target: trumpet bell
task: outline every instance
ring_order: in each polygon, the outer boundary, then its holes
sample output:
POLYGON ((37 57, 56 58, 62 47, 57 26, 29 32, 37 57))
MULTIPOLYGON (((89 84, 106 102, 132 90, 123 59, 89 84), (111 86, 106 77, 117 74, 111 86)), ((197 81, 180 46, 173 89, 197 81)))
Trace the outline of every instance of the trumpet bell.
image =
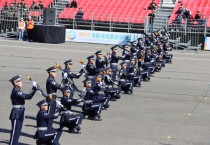
POLYGON ((29 80, 33 80, 30 78, 32 77, 28 75, 27 78, 29 80))
POLYGON ((80 59, 79 63, 82 64, 84 64, 84 60, 80 59))
POLYGON ((56 69, 60 69, 60 64, 58 64, 56 63, 55 67, 56 69))

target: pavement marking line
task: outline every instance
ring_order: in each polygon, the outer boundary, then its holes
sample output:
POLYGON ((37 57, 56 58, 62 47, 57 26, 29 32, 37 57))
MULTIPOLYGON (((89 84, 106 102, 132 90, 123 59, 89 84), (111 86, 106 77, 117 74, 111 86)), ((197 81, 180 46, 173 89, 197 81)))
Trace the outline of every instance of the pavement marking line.
MULTIPOLYGON (((43 48, 45 47, 40 48, 30 47, 26 46, 28 47, 22 46, 18 46, 4 45, 0 45, 1 46, 5 47, 20 48, 27 49, 42 50, 57 51, 69 52, 73 52, 86 53, 94 53, 96 52, 84 51, 70 50, 57 49, 43 48)), ((0 49, 2 49, 1 47, 0 49)))
POLYGON ((175 137, 169 136, 162 136, 163 138, 170 139, 175 139, 175 137))
MULTIPOLYGON (((173 51, 174 54, 178 54, 189 55, 195 55, 195 53, 185 52, 177 52, 173 51)), ((200 53, 195 56, 200 56, 205 55, 203 56, 209 55, 210 57, 210 53, 208 51, 207 53, 209 54, 206 54, 200 53)))
POLYGON ((189 58, 183 58, 177 57, 173 57, 174 59, 181 60, 188 60, 201 61, 210 61, 210 59, 203 59, 189 58))
MULTIPOLYGON (((102 46, 108 46, 110 47, 112 46, 111 43, 110 46, 109 45, 109 44, 101 44, 92 43, 78 42, 74 42, 70 43, 72 42, 66 42, 69 44, 61 43, 63 44, 58 44, 42 43, 35 42, 33 43, 32 44, 40 46, 44 46, 43 45, 47 46, 51 45, 52 46, 64 46, 68 47, 72 46, 81 47, 87 47, 87 43, 89 45, 102 45, 100 46, 90 46, 88 47, 98 48, 102 46)), ((3 44, 9 44, 13 43, 18 44, 24 44, 22 45, 27 44, 31 43, 26 41, 22 42, 11 40, 1 40, 0 38, 0 42, 3 42, 3 44)))
POLYGON ((194 106, 190 113, 187 114, 188 117, 192 116, 195 112, 199 105, 199 104, 203 102, 203 103, 207 100, 207 96, 210 89, 210 84, 209 82, 206 92, 205 90, 205 95, 202 97, 201 98, 194 106))
MULTIPOLYGON (((6 45, 0 45, 0 46, 5 47, 19 48, 26 49, 42 50, 56 51, 71 52, 86 53, 94 53, 96 52, 87 51, 83 51, 71 50, 57 49, 58 48, 53 49, 42 47, 37 48, 33 47, 25 46, 20 46, 6 45)), ((191 58, 187 58, 173 57, 175 59, 182 60, 186 60, 201 61, 210 61, 210 59, 201 59, 191 58)))

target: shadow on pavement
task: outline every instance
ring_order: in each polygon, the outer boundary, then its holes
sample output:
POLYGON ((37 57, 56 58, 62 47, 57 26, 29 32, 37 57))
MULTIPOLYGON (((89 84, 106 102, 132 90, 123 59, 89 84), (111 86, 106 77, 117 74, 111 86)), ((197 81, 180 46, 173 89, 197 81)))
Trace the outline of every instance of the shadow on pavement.
MULTIPOLYGON (((30 138, 34 138, 34 135, 29 134, 27 133, 21 132, 21 136, 22 136, 30 138)), ((11 130, 0 128, 0 133, 11 133, 11 130)))

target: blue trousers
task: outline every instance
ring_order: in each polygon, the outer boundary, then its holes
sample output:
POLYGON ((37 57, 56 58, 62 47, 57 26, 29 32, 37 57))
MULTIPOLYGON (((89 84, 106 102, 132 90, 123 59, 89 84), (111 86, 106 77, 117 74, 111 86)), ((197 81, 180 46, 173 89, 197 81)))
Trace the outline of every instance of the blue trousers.
POLYGON ((11 120, 12 128, 10 138, 10 145, 17 145, 18 143, 18 142, 21 132, 23 121, 24 120, 11 120))
POLYGON ((24 34, 24 30, 19 30, 19 39, 23 40, 24 34))

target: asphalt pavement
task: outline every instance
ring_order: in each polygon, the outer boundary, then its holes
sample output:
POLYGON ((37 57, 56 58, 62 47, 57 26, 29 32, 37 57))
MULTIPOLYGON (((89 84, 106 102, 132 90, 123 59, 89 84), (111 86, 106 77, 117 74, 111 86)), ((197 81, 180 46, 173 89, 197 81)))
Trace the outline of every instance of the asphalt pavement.
MULTIPOLYGON (((195 53, 188 51, 174 50, 171 52, 174 56, 172 64, 167 64, 161 71, 154 74, 149 82, 142 82, 142 87, 134 88, 133 95, 122 94, 121 100, 110 102, 110 109, 102 111, 102 121, 83 120, 81 134, 70 134, 65 127, 60 140, 61 145, 154 145, 210 145, 210 66, 210 52, 206 51, 195 53), (209 86, 209 92, 207 92, 209 86)), ((32 83, 27 80, 27 75, 30 75, 45 91, 45 84, 48 75, 46 69, 58 62, 64 68, 63 62, 68 59, 72 59, 74 63, 73 66, 73 71, 79 71, 82 65, 79 62, 80 58, 86 61, 86 57, 93 54, 98 50, 102 50, 105 55, 110 49, 111 45, 80 43, 69 42, 64 44, 49 44, 22 42, 14 40, 0 39, 0 131, 0 144, 8 144, 11 127, 11 123, 9 119, 10 112, 12 107, 10 99, 10 94, 12 89, 12 85, 8 80, 12 77, 18 74, 23 78, 23 91, 27 92, 32 88, 32 83)), ((35 145, 34 135, 36 130, 36 115, 39 109, 35 104, 43 98, 38 92, 31 100, 26 101, 26 107, 24 123, 19 141, 21 145, 35 145)), ((82 89, 83 87, 82 80, 85 80, 83 75, 79 80, 75 80, 76 85, 82 89)), ((77 113, 82 111, 80 106, 73 107, 73 112, 77 113)), ((61 71, 58 71, 56 79, 57 83, 61 81, 61 71)), ((54 128, 58 127, 59 118, 55 121, 54 128)), ((77 93, 74 98, 78 98, 77 93)), ((57 95, 61 96, 60 91, 57 95)))

